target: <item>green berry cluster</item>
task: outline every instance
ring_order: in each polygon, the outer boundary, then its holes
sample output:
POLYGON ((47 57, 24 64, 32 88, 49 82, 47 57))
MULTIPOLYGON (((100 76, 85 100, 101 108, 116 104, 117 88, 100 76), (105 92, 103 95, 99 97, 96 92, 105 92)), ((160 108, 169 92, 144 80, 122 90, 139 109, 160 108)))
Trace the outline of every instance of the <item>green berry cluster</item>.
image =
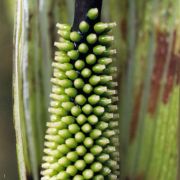
POLYGON ((54 43, 58 50, 55 54, 55 62, 52 63, 53 68, 52 89, 50 96, 51 99, 49 111, 51 115, 50 120, 47 124, 47 129, 45 137, 44 152, 41 175, 41 180, 87 180, 85 179, 101 180, 105 179, 114 180, 118 179, 119 170, 118 161, 119 155, 115 148, 118 146, 117 132, 118 134, 117 108, 116 104, 118 100, 115 88, 117 84, 113 79, 116 72, 116 68, 112 66, 112 60, 111 56, 117 51, 109 49, 114 37, 107 34, 115 25, 115 23, 104 23, 96 21, 99 15, 97 7, 88 11, 86 21, 82 21, 79 25, 79 31, 71 31, 71 26, 64 24, 57 24, 58 30, 60 37, 59 42, 54 43))

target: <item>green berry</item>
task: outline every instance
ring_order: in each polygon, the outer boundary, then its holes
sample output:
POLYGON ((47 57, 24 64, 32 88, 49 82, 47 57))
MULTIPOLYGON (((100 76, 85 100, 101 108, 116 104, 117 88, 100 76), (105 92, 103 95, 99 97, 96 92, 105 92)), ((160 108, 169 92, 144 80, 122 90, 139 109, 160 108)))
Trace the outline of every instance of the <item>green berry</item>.
POLYGON ((101 172, 102 174, 102 175, 106 176, 110 174, 111 173, 111 169, 108 167, 103 167, 101 172))
POLYGON ((94 47, 93 50, 93 51, 95 55, 101 55, 106 51, 106 47, 101 45, 98 45, 94 47))
POLYGON ((98 145, 94 145, 90 150, 90 152, 94 155, 99 155, 103 150, 103 148, 102 147, 98 145))
POLYGON ((81 36, 78 32, 74 31, 70 33, 70 39, 75 42, 79 42, 81 40, 81 36))
POLYGON ((88 19, 95 20, 98 16, 98 9, 97 8, 93 8, 89 10, 87 14, 87 16, 90 18, 88 19))
POLYGON ((52 92, 56 94, 63 94, 64 92, 64 88, 53 85, 52 88, 52 92))
POLYGON ((85 68, 81 71, 81 75, 85 78, 89 78, 90 77, 92 72, 91 71, 89 68, 85 68))
POLYGON ((78 51, 74 50, 70 50, 72 51, 68 51, 67 54, 72 60, 74 60, 78 59, 79 55, 78 51))
POLYGON ((63 38, 67 40, 71 39, 70 38, 70 32, 68 31, 62 30, 58 30, 58 34, 63 38))
POLYGON ((93 75, 92 75, 89 80, 89 83, 94 86, 98 84, 100 82, 101 78, 99 76, 93 75))
POLYGON ((100 44, 105 45, 109 45, 114 39, 114 37, 113 36, 105 35, 101 35, 100 37, 99 35, 98 42, 99 40, 100 44))
POLYGON ((81 43, 78 48, 79 52, 83 54, 86 54, 87 53, 89 49, 87 45, 85 43, 81 43))
POLYGON ((105 86, 98 86, 94 88, 94 93, 99 94, 97 95, 102 95, 103 94, 107 91, 107 87, 105 86))
POLYGON ((74 106, 73 108, 72 106, 71 113, 72 115, 77 117, 81 112, 81 108, 78 106, 74 106))
POLYGON ((89 28, 89 24, 85 21, 82 21, 79 26, 80 31, 83 33, 84 33, 88 32, 89 28))
POLYGON ((81 175, 78 175, 74 176, 73 180, 84 180, 83 176, 81 175))
POLYGON ((80 114, 76 119, 77 122, 79 122, 77 123, 81 125, 85 123, 87 120, 86 116, 84 114, 80 114))
POLYGON ((105 111, 104 107, 100 106, 96 106, 93 110, 94 114, 98 116, 101 116, 105 111))
POLYGON ((90 115, 88 118, 88 122, 93 125, 97 123, 98 121, 98 117, 94 115, 90 115))
POLYGON ((73 134, 76 134, 78 131, 79 133, 80 127, 76 124, 72 124, 68 126, 69 132, 73 134))
POLYGON ((77 94, 77 90, 74 88, 66 88, 65 91, 66 94, 71 97, 75 97, 77 94))
POLYGON ((74 86, 78 89, 79 89, 83 88, 84 84, 84 81, 80 78, 76 79, 74 82, 74 86))
POLYGON ((74 117, 70 116, 65 116, 61 118, 61 121, 68 125, 74 123, 74 117))
POLYGON ((77 60, 75 63, 75 68, 78 70, 80 70, 84 68, 85 66, 85 62, 81 60, 77 60))
POLYGON ((109 144, 110 142, 108 138, 102 137, 100 138, 97 140, 96 139, 96 144, 102 146, 103 147, 109 144))
POLYGON ((83 88, 83 91, 87 94, 91 93, 93 89, 92 85, 88 84, 85 84, 83 88))
POLYGON ((93 107, 89 104, 87 104, 83 106, 82 110, 85 114, 89 115, 93 110, 93 107))
POLYGON ((80 171, 84 170, 84 169, 86 166, 86 164, 84 160, 77 160, 75 163, 75 167, 80 171))
POLYGON ((81 128, 84 133, 88 133, 92 130, 92 126, 89 124, 87 123, 83 125, 82 128, 81 128))
POLYGON ((101 154, 101 155, 97 157, 97 160, 103 163, 109 160, 110 158, 109 154, 106 154, 105 153, 101 154))
POLYGON ((78 94, 75 98, 75 102, 80 105, 84 105, 86 101, 86 99, 81 93, 79 96, 78 94))
POLYGON ((73 80, 77 78, 78 77, 78 73, 74 70, 70 70, 65 73, 69 79, 73 80))
POLYGON ((58 133, 61 137, 66 138, 70 138, 71 136, 71 135, 70 131, 66 129, 61 129, 63 130, 59 130, 58 133))
POLYGON ((82 145, 81 145, 77 147, 76 150, 76 151, 79 156, 83 156, 87 151, 87 149, 82 145))
POLYGON ((91 179, 93 177, 94 173, 91 169, 87 169, 85 170, 84 170, 82 174, 83 174, 84 179, 91 179))
POLYGON ((108 123, 106 122, 101 121, 96 125, 96 129, 97 127, 98 129, 103 131, 108 128, 108 123))
POLYGON ((92 95, 88 98, 88 102, 92 105, 94 105, 98 103, 100 99, 100 96, 98 95, 94 94, 92 95))
POLYGON ((71 165, 69 165, 66 170, 67 173, 71 176, 75 176, 77 172, 77 170, 75 166, 71 165))
POLYGON ((99 73, 97 74, 104 72, 102 71, 106 69, 106 66, 101 64, 95 64, 97 65, 93 66, 93 68, 92 68, 95 73, 99 73))
POLYGON ((63 171, 59 172, 57 175, 57 179, 64 180, 68 180, 69 178, 69 176, 67 172, 63 171))
POLYGON ((102 64, 107 65, 111 63, 112 63, 112 58, 100 58, 99 60, 98 58, 98 63, 102 64))
POLYGON ((91 168, 93 172, 97 172, 101 171, 101 170, 103 166, 102 164, 98 162, 94 162, 91 166, 91 168))
POLYGON ((64 154, 65 154, 70 151, 70 149, 66 144, 62 144, 57 147, 57 148, 59 151, 60 152, 64 154))
POLYGON ((61 106, 67 111, 70 111, 74 105, 74 103, 70 102, 62 102, 61 106))
POLYGON ((90 54, 86 57, 86 61, 88 65, 89 63, 91 65, 95 63, 96 61, 96 56, 94 54, 90 54))
POLYGON ((74 49, 74 44, 70 42, 55 42, 54 45, 58 48, 63 51, 68 51, 66 52, 70 51, 74 49))
POLYGON ((104 97, 103 96, 100 100, 99 104, 103 106, 106 106, 112 103, 112 100, 104 97))
POLYGON ((75 140, 79 143, 83 142, 85 138, 85 135, 81 132, 79 132, 75 134, 75 140))
POLYGON ((104 180, 104 176, 102 175, 98 175, 94 176, 93 180, 104 180))
POLYGON ((73 151, 75 152, 68 152, 67 157, 67 159, 73 162, 76 162, 78 160, 78 156, 77 152, 73 151))
POLYGON ((97 39, 97 35, 92 33, 88 35, 86 39, 89 44, 92 44, 96 43, 97 39))
POLYGON ((104 32, 107 31, 111 30, 112 28, 116 26, 116 23, 105 23, 99 22, 95 24, 94 28, 95 32, 99 34, 104 32))
POLYGON ((84 141, 84 145, 88 148, 92 147, 94 142, 92 138, 88 137, 86 137, 84 141))
POLYGON ((71 27, 67 24, 63 24, 57 23, 56 26, 57 27, 62 30, 70 31, 71 27))
POLYGON ((88 153, 84 156, 84 160, 87 164, 91 164, 94 160, 94 155, 92 153, 88 153))
POLYGON ((73 138, 68 138, 65 142, 68 147, 71 148, 75 148, 77 145, 77 143, 75 139, 73 138))
POLYGON ((97 129, 93 129, 90 134, 90 136, 92 139, 96 139, 100 137, 102 134, 101 130, 97 129))
POLYGON ((68 167, 66 166, 70 165, 70 162, 67 157, 63 157, 59 159, 58 162, 58 163, 64 167, 68 167))

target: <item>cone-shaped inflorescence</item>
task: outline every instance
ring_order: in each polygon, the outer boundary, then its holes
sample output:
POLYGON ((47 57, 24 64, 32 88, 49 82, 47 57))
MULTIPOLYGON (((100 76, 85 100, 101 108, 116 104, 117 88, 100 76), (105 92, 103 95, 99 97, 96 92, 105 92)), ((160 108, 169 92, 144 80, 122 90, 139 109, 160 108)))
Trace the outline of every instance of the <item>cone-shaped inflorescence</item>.
POLYGON ((118 145, 117 133, 118 127, 117 101, 118 101, 115 88, 118 84, 113 80, 116 73, 116 68, 112 66, 112 56, 117 51, 109 49, 111 43, 114 38, 107 33, 115 26, 115 23, 108 23, 96 22, 98 15, 98 9, 94 8, 88 11, 87 15, 87 19, 79 24, 79 31, 71 31, 70 25, 61 24, 57 24, 58 30, 60 37, 59 42, 54 43, 58 50, 55 54, 55 62, 52 63, 53 68, 52 89, 50 96, 51 99, 49 111, 51 115, 50 120, 47 124, 47 129, 45 137, 45 144, 43 161, 41 175, 43 180, 68 180, 66 179, 81 180, 88 179, 101 180, 105 179, 114 180, 118 178, 119 168, 118 163, 119 155, 116 149, 118 145))

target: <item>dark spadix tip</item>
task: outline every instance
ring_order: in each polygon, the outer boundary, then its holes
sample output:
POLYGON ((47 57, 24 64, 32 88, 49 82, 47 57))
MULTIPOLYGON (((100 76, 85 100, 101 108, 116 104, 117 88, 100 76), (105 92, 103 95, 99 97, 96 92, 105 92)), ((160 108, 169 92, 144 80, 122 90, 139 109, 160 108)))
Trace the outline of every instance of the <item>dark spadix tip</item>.
POLYGON ((101 10, 102 6, 102 0, 76 0, 75 3, 75 7, 74 22, 72 28, 73 32, 75 30, 77 31, 79 27, 80 22, 81 22, 87 19, 87 14, 89 10, 93 8, 93 10, 89 13, 88 17, 93 20, 94 19, 96 19, 96 21, 99 21, 100 19, 101 10), (97 11, 98 13, 98 18, 97 15, 97 11))

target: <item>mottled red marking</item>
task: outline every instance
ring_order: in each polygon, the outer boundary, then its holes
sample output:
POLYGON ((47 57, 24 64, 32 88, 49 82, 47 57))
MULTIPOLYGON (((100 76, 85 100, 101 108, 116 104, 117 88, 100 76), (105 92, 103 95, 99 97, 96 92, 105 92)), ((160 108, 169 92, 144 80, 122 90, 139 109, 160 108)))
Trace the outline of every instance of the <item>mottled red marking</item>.
MULTIPOLYGON (((171 91, 172 91, 174 83, 174 79, 176 76, 178 72, 178 68, 180 67, 179 65, 180 61, 180 55, 179 57, 177 56, 178 55, 172 54, 168 70, 167 76, 167 80, 165 86, 165 90, 163 96, 163 102, 166 103, 168 102, 169 96, 171 91)), ((177 84, 179 80, 180 79, 177 79, 177 84)), ((179 70, 180 72, 180 69, 179 70)))
MULTIPOLYGON (((158 30, 157 35, 157 46, 155 54, 155 63, 152 76, 151 83, 150 95, 148 107, 148 111, 152 114, 155 112, 157 105, 160 91, 162 78, 163 76, 165 65, 166 64, 169 45, 167 39, 170 36, 166 33, 160 32, 158 30)), ((172 91, 175 80, 177 77, 178 69, 180 74, 180 71, 180 60, 180 54, 179 56, 175 54, 174 53, 173 49, 174 51, 175 40, 176 34, 174 33, 172 50, 169 63, 167 76, 166 78, 166 82, 163 97, 163 102, 167 104, 169 96, 172 91)), ((138 123, 140 107, 141 105, 141 98, 143 90, 143 84, 139 87, 139 91, 136 96, 134 106, 131 124, 130 125, 130 142, 132 143, 135 138, 138 123)), ((180 76, 178 80, 177 78, 177 83, 180 83, 180 76)))
MULTIPOLYGON (((167 39, 169 38, 169 34, 164 32, 157 31, 157 46, 155 54, 155 63, 152 76, 151 83, 151 91, 150 89, 151 94, 150 94, 148 110, 151 114, 154 114, 157 106, 159 94, 160 92, 162 78, 166 62, 168 60, 167 55, 168 55, 169 43, 167 39)), ((170 53, 170 60, 169 64, 167 77, 166 81, 165 90, 163 96, 163 102, 166 103, 167 103, 170 92, 172 91, 174 80, 176 76, 177 70, 176 72, 177 62, 179 58, 178 56, 174 54, 174 48, 176 37, 176 33, 174 33, 173 36, 173 42, 172 49, 170 53)))
POLYGON ((164 68, 167 58, 168 48, 168 44, 167 39, 168 35, 167 33, 159 32, 158 30, 157 35, 157 44, 155 56, 155 63, 152 76, 151 83, 151 88, 150 92, 151 92, 149 100, 149 104, 148 111, 153 114, 155 111, 157 105, 160 87, 161 87, 160 83, 162 78, 164 68))
POLYGON ((141 85, 138 93, 136 96, 135 101, 133 112, 132 119, 130 126, 130 141, 131 143, 134 139, 136 134, 136 131, 138 123, 139 114, 141 102, 141 98, 143 90, 143 85, 141 85))

